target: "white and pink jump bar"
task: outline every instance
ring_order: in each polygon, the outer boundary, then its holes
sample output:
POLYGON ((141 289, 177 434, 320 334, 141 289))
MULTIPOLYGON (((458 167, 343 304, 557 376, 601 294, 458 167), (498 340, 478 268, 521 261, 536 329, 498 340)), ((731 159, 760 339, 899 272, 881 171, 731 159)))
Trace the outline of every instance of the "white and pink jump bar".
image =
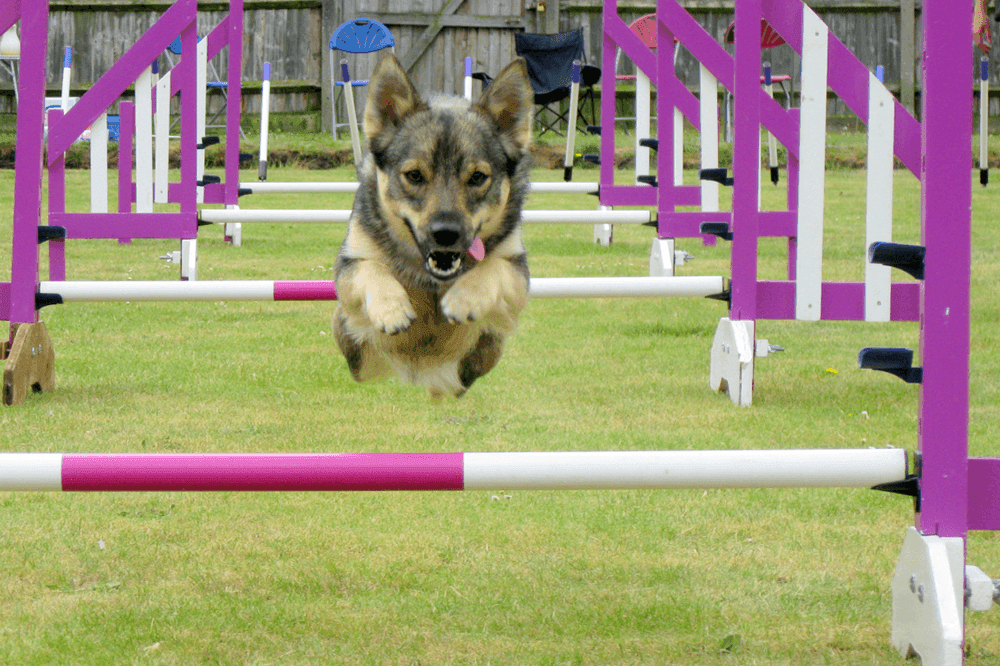
MULTIPOLYGON (((213 301, 330 301, 338 298, 334 281, 303 281, 235 280, 230 281, 48 281, 40 283, 39 293, 59 296, 63 302, 213 301)), ((722 276, 683 276, 679 277, 592 277, 570 278, 531 278, 530 293, 532 298, 671 297, 708 297, 724 293, 725 281, 722 276)))
POLYGON ((122 454, 0 453, 0 491, 91 491, 95 492, 226 491, 380 491, 753 488, 832 487, 868 488, 904 480, 908 471, 907 452, 901 449, 816 450, 445 453, 259 454, 122 454))

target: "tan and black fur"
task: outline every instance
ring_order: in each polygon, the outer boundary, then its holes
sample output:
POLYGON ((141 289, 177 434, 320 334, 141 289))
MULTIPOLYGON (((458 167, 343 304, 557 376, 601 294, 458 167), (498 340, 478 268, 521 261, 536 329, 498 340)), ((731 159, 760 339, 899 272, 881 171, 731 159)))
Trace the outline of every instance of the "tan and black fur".
POLYGON ((475 380, 494 368, 527 300, 529 273, 520 227, 521 208, 529 186, 533 94, 523 60, 514 61, 503 70, 476 103, 449 97, 421 99, 394 55, 382 57, 370 80, 364 123, 368 152, 359 171, 359 187, 347 233, 335 265, 338 303, 333 322, 335 336, 355 380, 366 381, 393 376, 428 388, 432 396, 463 394, 475 380), (480 261, 473 257, 480 240, 485 252, 480 261))

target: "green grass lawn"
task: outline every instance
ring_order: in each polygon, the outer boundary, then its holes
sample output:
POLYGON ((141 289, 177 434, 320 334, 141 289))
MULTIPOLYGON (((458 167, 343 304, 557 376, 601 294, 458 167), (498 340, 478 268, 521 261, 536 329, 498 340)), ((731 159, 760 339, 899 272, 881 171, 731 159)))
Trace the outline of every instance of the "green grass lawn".
MULTIPOLYGON (((889 644, 892 573, 913 506, 907 498, 862 490, 506 491, 490 493, 84 494, 0 493, 0 662, 25 665, 580 664, 835 665, 902 663, 889 644)), ((787 351, 758 361, 753 408, 738 408, 708 388, 709 346, 724 304, 707 300, 538 300, 530 303, 500 365, 459 401, 430 402, 422 390, 395 382, 358 385, 351 380, 330 333, 331 303, 66 304, 41 311, 57 349, 57 389, 0 412, 0 447, 6 451, 125 452, 345 452, 916 447, 917 389, 890 376, 855 368, 861 346, 918 346, 917 324, 760 322, 758 334, 787 351)), ((1000 418, 998 384, 1000 245, 996 188, 974 190, 971 439, 973 455, 996 455, 1000 418)), ((343 226, 245 225, 240 249, 224 244, 219 227, 201 230, 199 279, 330 279, 343 226)), ((525 234, 535 276, 646 275, 652 229, 618 227, 610 249, 594 244, 589 226, 530 226, 525 234)), ((69 279, 177 279, 178 268, 160 261, 174 241, 88 241, 69 244, 69 279)), ((828 173, 826 242, 829 279, 858 279, 863 270, 863 172, 828 173)), ((1000 615, 995 612, 968 616, 968 665, 991 666, 1000 658, 1000 615)), ((896 240, 918 242, 919 188, 912 177, 896 172, 896 240)), ((347 208, 350 196, 273 195, 240 201, 243 207, 347 208)), ((728 274, 728 247, 678 243, 697 257, 682 274, 728 274)), ((968 539, 969 562, 1000 575, 1000 538, 979 532, 968 539)), ((353 171, 270 170, 270 180, 349 180, 353 171)), ((534 195, 530 207, 593 209, 593 196, 534 195)), ((781 277, 784 261, 779 242, 761 245, 761 277, 781 277)), ((0 224, 9 236, 13 173, 0 170, 0 224)), ((85 171, 70 171, 68 191, 85 191, 85 171)), ((783 183, 764 190, 768 205, 781 198, 783 183)), ((557 180, 562 172, 538 170, 535 179, 557 180)))

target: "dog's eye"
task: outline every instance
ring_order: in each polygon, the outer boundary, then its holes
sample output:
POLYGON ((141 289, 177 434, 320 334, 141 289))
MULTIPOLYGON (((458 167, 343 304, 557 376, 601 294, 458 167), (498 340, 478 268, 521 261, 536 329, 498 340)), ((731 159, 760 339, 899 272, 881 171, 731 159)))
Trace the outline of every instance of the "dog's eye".
POLYGON ((419 169, 412 169, 412 170, 405 172, 404 176, 410 184, 415 185, 415 186, 424 184, 426 182, 424 177, 422 173, 419 169))
POLYGON ((468 179, 467 184, 472 187, 478 187, 482 185, 487 181, 488 177, 487 175, 479 171, 475 171, 468 179))

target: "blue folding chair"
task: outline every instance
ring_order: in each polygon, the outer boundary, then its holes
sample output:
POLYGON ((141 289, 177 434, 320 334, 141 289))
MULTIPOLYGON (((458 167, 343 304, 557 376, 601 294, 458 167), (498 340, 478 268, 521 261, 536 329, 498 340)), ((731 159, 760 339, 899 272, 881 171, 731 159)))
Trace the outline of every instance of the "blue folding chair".
MULTIPOLYGON (((338 127, 347 127, 348 123, 337 124, 337 89, 343 91, 344 83, 336 80, 340 69, 335 61, 334 51, 338 51, 346 53, 361 54, 373 53, 386 48, 394 49, 395 43, 393 35, 385 25, 373 19, 359 18, 344 22, 334 31, 329 43, 331 88, 332 130, 334 138, 338 138, 338 127)), ((351 80, 352 89, 367 86, 368 80, 351 80)))

